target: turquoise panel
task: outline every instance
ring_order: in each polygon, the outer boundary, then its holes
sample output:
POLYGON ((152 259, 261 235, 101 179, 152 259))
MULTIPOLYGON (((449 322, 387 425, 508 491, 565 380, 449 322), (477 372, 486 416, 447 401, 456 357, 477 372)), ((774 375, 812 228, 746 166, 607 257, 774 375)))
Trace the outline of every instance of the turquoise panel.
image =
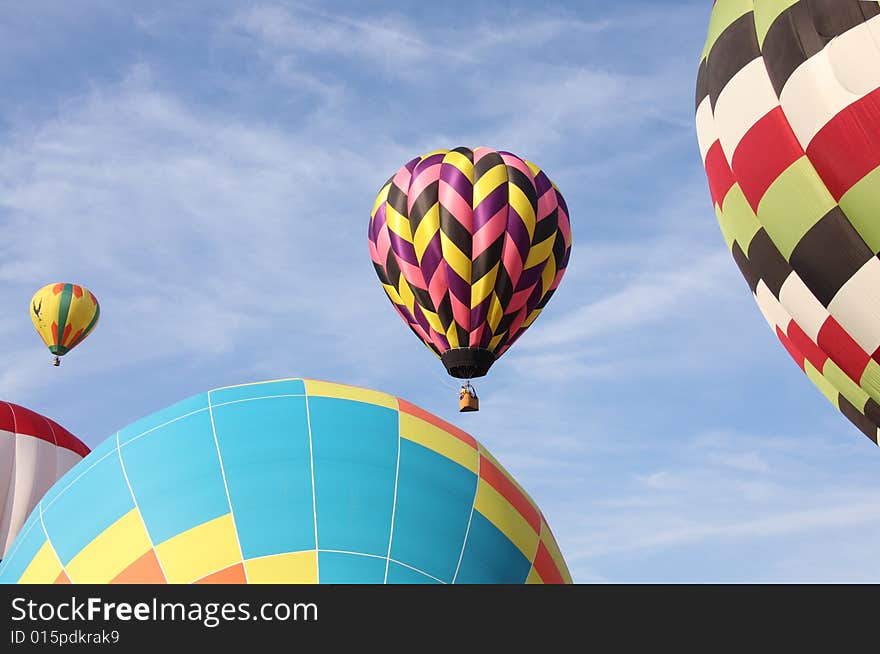
POLYGON ((315 468, 315 488, 318 523, 318 542, 321 549, 341 550, 386 556, 390 537, 398 450, 398 415, 396 411, 375 405, 331 398, 309 397, 310 416, 315 468))
POLYGON ((259 383, 218 389, 210 392, 210 403, 215 406, 227 402, 281 395, 305 395, 305 388, 302 380, 286 380, 264 383, 259 383))
POLYGON ((305 397, 284 397, 232 403, 213 408, 214 421, 238 533, 244 557, 251 558, 286 552, 315 549, 315 540, 308 425, 305 397))
POLYGON ((319 581, 323 584, 384 584, 386 565, 386 559, 353 554, 320 551, 318 556, 319 572, 319 581))
POLYGON ((0 564, 0 583, 16 583, 20 578, 39 550, 46 541, 45 535, 39 521, 39 509, 37 508, 26 521, 8 552, 6 557, 0 564))
POLYGON ((113 523, 135 507, 124 477, 118 455, 113 451, 104 457, 95 461, 88 457, 74 467, 78 477, 72 484, 43 503, 43 521, 48 535, 56 549, 62 564, 66 565, 80 550, 113 523))
POLYGON ((110 457, 118 459, 116 451, 116 434, 106 439, 86 457, 88 462, 80 461, 64 474, 44 495, 41 502, 45 506, 52 502, 55 497, 78 478, 89 468, 100 460, 110 457))
POLYGON ((115 433, 102 441, 95 448, 91 450, 91 454, 98 458, 115 451, 117 446, 117 434, 115 433))
POLYGON ((478 512, 474 511, 466 545, 458 575, 455 584, 520 584, 524 583, 531 569, 531 564, 513 543, 487 519, 478 512))
POLYGON ((387 581, 388 584, 438 584, 441 583, 431 577, 420 573, 407 567, 391 561, 389 565, 387 581))
POLYGON ((453 578, 464 541, 478 480, 475 474, 447 458, 418 444, 401 439, 400 466, 391 558, 403 562, 449 583, 453 578))
POLYGON ((152 432, 146 437, 134 440, 122 446, 122 454, 130 482, 149 533, 154 543, 158 544, 188 529, 228 513, 229 508, 209 414, 206 410, 170 423, 152 432))
POLYGON ((119 433, 120 442, 124 444, 129 441, 169 422, 196 411, 208 408, 208 395, 204 393, 186 399, 171 406, 160 410, 125 427, 119 433))

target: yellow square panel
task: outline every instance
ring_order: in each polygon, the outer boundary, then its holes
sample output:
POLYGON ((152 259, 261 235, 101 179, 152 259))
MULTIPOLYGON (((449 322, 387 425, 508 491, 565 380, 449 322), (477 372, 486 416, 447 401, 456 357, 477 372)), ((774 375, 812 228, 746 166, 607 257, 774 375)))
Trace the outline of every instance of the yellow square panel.
POLYGON ((229 513, 188 530, 171 538, 156 546, 156 551, 169 582, 174 584, 189 583, 241 561, 239 545, 232 518, 229 513))
POLYGON ((316 584, 318 580, 318 567, 316 550, 280 554, 258 558, 245 561, 248 582, 252 584, 316 584))
POLYGON ((62 565, 53 547, 49 541, 45 541, 25 570, 18 582, 24 584, 52 584, 62 571, 62 565))
POLYGON ((351 386, 329 382, 312 380, 303 380, 307 395, 312 396, 345 399, 383 406, 394 410, 398 410, 397 398, 391 395, 377 391, 351 386))
POLYGON ((473 447, 445 431, 435 426, 405 412, 400 412, 400 433, 401 437, 421 445, 455 462, 476 474, 478 473, 479 453, 473 447))
POLYGON ((108 527, 81 550, 67 565, 67 573, 73 583, 108 583, 151 548, 151 544, 138 509, 134 508, 108 527))

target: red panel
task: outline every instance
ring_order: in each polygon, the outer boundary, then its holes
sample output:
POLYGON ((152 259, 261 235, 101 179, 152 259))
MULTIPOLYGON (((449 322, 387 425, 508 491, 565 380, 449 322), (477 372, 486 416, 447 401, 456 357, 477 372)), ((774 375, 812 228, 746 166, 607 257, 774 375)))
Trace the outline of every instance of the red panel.
POLYGON ((540 532, 541 519, 540 514, 528 499, 508 477, 505 473, 498 468, 487 458, 480 454, 480 477, 486 481, 496 490, 523 516, 536 532, 540 532))
POLYGON ((539 544, 534 563, 534 567, 545 584, 564 584, 565 581, 555 562, 544 544, 542 539, 539 544))
POLYGON ((58 445, 74 452, 83 457, 87 456, 90 452, 90 448, 63 427, 52 420, 47 418, 47 422, 52 426, 58 445))
POLYGON ((113 584, 163 584, 167 583, 158 561, 154 550, 150 549, 143 555, 136 560, 114 578, 110 583, 113 584))
POLYGON ((801 352, 797 349, 791 341, 781 330, 777 325, 776 330, 777 336, 787 351, 802 370, 806 369, 804 364, 805 358, 801 352))
POLYGON ((83 288, 78 285, 73 285, 72 289, 73 291, 73 296, 77 298, 82 297, 83 293, 83 288))
POLYGON ((247 583, 242 563, 238 563, 224 569, 206 576, 193 583, 200 584, 243 584, 247 583))
POLYGON ((880 89, 877 89, 849 106, 839 113, 817 133, 807 148, 807 154, 836 201, 866 175, 880 165, 880 89))
POLYGON ((727 194, 735 182, 734 177, 721 146, 719 141, 716 141, 710 148, 706 156, 705 166, 709 184, 711 196, 715 205, 721 206, 724 198, 727 194))
POLYGON ((72 451, 84 457, 91 451, 88 447, 64 428, 53 421, 29 409, 10 403, 0 401, 0 429, 23 435, 41 439, 72 451))
POLYGON ((818 371, 822 371, 829 356, 792 320, 787 327, 788 336, 794 346, 801 354, 801 359, 806 358, 818 371))
POLYGON ((476 440, 471 436, 459 428, 408 402, 402 399, 398 398, 399 406, 399 410, 403 412, 418 418, 435 426, 466 443, 471 447, 475 449, 477 448, 476 440))
POLYGON ((58 283, 53 286, 53 287, 52 291, 54 295, 58 295, 58 294, 62 293, 65 285, 64 283, 58 283))
POLYGON ((869 355, 852 339, 833 317, 829 317, 823 325, 818 335, 819 345, 854 382, 858 383, 870 359, 869 355))
POLYGON ((54 444, 58 444, 57 443, 49 425, 45 418, 33 411, 17 405, 10 404, 13 413, 15 424, 15 432, 18 434, 26 435, 41 439, 54 444))
POLYGON ((756 212, 759 203, 769 187, 780 175, 786 169, 798 159, 804 156, 804 151, 790 127, 781 107, 777 107, 764 116, 748 130, 737 147, 732 160, 732 168, 736 179, 749 203, 756 212))
POLYGON ((14 419, 12 411, 12 405, 5 402, 0 402, 0 430, 4 430, 10 432, 15 433, 14 424, 14 419))

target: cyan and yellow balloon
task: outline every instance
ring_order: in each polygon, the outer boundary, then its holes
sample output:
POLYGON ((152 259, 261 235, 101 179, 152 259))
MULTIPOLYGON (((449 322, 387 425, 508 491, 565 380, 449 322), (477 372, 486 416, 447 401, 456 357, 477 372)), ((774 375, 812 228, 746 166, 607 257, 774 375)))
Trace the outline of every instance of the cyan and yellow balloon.
POLYGON ((100 317, 100 309, 98 301, 94 294, 83 286, 67 283, 53 283, 45 286, 38 290, 31 299, 30 314, 34 327, 52 354, 58 357, 65 355, 85 339, 94 329, 100 317))
POLYGON ((364 388, 313 380, 290 379, 213 389, 146 417, 115 433, 46 492, 26 521, 0 567, 0 583, 181 583, 470 584, 572 583, 570 573, 545 516, 535 502, 486 447, 469 434, 401 398, 364 388))

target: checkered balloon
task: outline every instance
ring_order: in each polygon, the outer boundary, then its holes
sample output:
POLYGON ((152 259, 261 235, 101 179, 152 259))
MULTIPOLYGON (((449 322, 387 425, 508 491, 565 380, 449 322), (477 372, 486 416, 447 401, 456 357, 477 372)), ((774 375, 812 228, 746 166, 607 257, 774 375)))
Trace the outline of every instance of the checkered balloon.
POLYGON ((876 444, 880 422, 880 143, 880 3, 872 0, 716 0, 697 80, 696 121, 699 145, 709 181, 709 187, 723 235, 764 316, 788 352, 825 396, 876 444))

